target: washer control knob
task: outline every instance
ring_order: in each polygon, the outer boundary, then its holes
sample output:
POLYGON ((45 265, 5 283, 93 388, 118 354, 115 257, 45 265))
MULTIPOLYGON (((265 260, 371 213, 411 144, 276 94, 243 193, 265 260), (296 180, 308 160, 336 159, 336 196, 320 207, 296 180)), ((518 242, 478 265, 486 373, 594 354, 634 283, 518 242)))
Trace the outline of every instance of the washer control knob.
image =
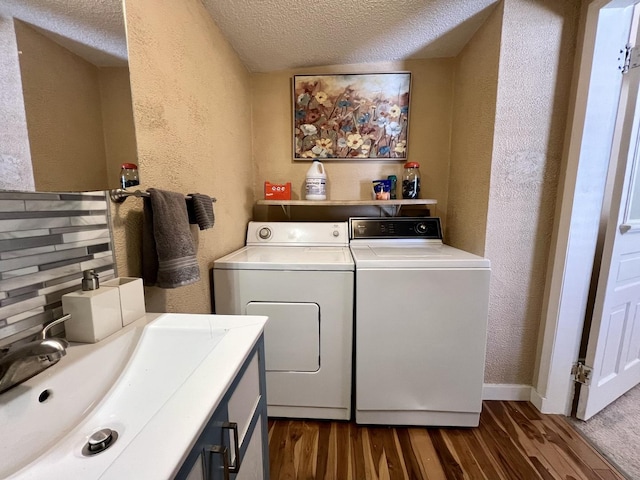
POLYGON ((259 238, 265 240, 269 239, 271 237, 272 233, 269 227, 261 227, 258 233, 259 238))
POLYGON ((334 237, 338 237, 340 234, 341 233, 337 230, 334 230, 332 234, 333 234, 334 237))
POLYGON ((417 233, 422 234, 426 233, 427 231, 427 224, 423 222, 422 222, 415 224, 415 229, 417 233))

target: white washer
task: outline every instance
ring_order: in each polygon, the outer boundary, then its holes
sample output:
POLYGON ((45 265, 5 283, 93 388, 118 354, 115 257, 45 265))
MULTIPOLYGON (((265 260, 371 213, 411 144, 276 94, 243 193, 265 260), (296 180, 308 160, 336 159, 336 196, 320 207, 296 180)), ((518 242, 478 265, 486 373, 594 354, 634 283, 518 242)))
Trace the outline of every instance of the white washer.
POLYGON ((354 266, 350 252, 347 222, 328 223, 318 222, 249 222, 246 246, 214 262, 214 291, 216 314, 235 314, 267 315, 269 319, 265 328, 265 349, 268 416, 280 417, 335 419, 349 419, 351 414, 354 266))
POLYGON ((485 355, 490 271, 489 260, 443 244, 439 218, 412 218, 368 219, 354 218, 350 221, 351 249, 356 266, 355 313, 355 417, 357 423, 370 424, 442 426, 478 426, 481 408, 485 355))

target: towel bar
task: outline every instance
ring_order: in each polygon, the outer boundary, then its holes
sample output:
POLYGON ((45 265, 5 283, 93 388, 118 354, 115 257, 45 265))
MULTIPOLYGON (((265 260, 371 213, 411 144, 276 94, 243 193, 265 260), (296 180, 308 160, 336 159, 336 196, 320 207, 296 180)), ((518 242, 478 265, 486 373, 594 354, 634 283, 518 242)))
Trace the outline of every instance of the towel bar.
MULTIPOLYGON (((116 203, 121 203, 125 201, 128 197, 133 196, 140 198, 151 196, 148 192, 140 191, 142 190, 129 191, 122 189, 114 189, 109 191, 109 195, 112 201, 116 203)), ((216 202, 216 198, 212 198, 212 202, 216 202)), ((187 195, 185 198, 190 199, 191 197, 187 195)))

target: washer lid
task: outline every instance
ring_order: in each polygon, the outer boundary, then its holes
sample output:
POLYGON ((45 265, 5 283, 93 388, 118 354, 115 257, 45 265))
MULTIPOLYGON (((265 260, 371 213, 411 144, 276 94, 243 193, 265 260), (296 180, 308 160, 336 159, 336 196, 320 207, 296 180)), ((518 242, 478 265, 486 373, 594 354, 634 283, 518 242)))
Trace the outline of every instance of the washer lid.
POLYGON ((258 270, 326 270, 330 271, 341 270, 354 271, 354 263, 348 247, 330 247, 318 247, 247 246, 213 262, 215 269, 258 270))
POLYGON ((378 245, 373 242, 366 244, 356 244, 352 242, 351 247, 352 254, 357 268, 490 268, 490 260, 447 245, 432 243, 426 243, 418 244, 414 242, 403 243, 399 242, 395 244, 388 242, 383 242, 378 245))

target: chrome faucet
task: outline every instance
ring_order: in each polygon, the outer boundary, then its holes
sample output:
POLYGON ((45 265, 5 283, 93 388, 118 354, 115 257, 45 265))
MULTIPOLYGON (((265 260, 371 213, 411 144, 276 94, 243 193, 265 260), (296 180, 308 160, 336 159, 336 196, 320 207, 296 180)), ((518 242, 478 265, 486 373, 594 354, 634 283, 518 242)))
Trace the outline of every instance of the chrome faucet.
POLYGON ((5 391, 27 380, 58 362, 66 353, 66 348, 70 345, 64 338, 47 338, 47 333, 52 327, 70 319, 71 315, 67 314, 46 325, 40 333, 38 339, 17 347, 13 351, 9 350, 4 356, 0 357, 0 394, 5 391))

